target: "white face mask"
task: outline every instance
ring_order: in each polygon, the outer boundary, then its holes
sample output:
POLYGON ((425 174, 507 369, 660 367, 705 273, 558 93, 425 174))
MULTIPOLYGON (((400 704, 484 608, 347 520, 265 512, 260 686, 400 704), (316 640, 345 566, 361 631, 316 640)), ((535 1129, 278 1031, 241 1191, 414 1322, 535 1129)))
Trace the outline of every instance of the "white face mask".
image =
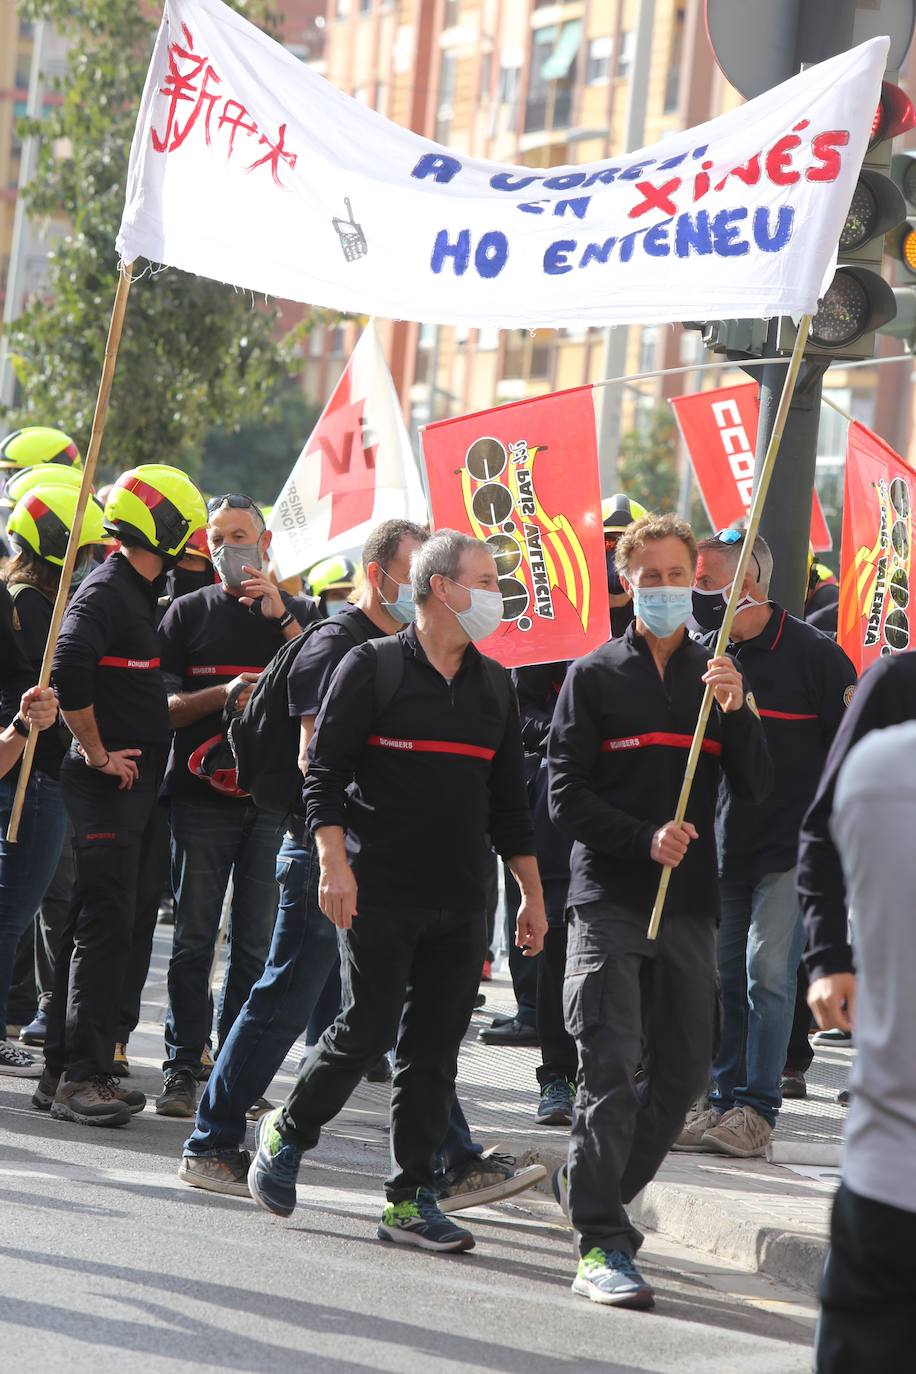
POLYGON ((470 606, 466 610, 458 611, 448 606, 469 638, 476 643, 483 641, 496 631, 502 621, 503 605, 502 595, 499 591, 468 587, 448 577, 447 580, 469 592, 471 600, 470 606))

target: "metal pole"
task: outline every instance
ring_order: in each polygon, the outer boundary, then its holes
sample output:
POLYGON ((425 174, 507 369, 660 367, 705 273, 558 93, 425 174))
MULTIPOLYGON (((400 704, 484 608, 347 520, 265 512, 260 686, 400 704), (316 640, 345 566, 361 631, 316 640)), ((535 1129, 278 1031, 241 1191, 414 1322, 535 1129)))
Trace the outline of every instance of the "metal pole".
MULTIPOLYGON (((742 587, 751 559, 754 541, 758 532, 801 364, 812 317, 806 314, 801 319, 791 357, 786 370, 781 394, 763 464, 755 477, 755 488, 746 531, 723 622, 714 651, 716 657, 723 655, 728 646, 732 624, 742 593, 742 587)), ((713 690, 706 685, 674 818, 676 824, 683 823, 713 701, 713 690)), ((660 881, 646 937, 654 940, 657 936, 672 869, 662 865, 660 881)))
MULTIPOLYGON (((78 499, 67 545, 38 682, 39 687, 46 687, 50 684, 51 666, 68 598, 84 515, 89 500, 108 411, 111 391, 132 277, 130 264, 122 264, 119 269, 118 283, 113 305, 93 423, 78 499)), ((6 838, 11 844, 17 841, 19 825, 39 732, 32 726, 24 751, 6 838)))

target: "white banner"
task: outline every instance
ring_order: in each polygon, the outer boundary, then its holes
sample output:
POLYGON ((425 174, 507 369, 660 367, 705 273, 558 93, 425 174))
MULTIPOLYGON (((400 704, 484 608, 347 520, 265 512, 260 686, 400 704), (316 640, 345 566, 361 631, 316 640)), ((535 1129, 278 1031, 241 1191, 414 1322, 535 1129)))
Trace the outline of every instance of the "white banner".
POLYGON ((335 553, 349 553, 358 548, 372 528, 384 519, 402 517, 425 523, 427 511, 416 462, 375 326, 371 321, 359 339, 344 372, 274 505, 268 524, 273 536, 269 553, 281 579, 299 574, 318 560, 335 553))
POLYGON ((830 274, 879 98, 889 40, 880 37, 810 69, 730 113, 642 150, 598 163, 537 170, 462 157, 394 124, 339 91, 219 0, 167 0, 135 130, 118 250, 125 261, 143 257, 263 293, 361 314, 470 326, 551 327, 813 313, 830 274))

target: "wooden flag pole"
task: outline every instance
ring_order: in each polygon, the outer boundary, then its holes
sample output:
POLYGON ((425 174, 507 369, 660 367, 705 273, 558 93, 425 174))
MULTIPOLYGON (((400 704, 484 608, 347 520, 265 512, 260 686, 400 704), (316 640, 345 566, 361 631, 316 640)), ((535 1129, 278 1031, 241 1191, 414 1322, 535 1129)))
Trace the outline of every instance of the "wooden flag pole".
MULTIPOLYGON (((132 264, 121 264, 111 316, 99 388, 78 499, 66 550, 37 686, 46 687, 50 684, 51 666, 69 594, 72 575, 79 548, 79 536, 91 491, 107 417, 110 397, 132 277, 132 264)), ((17 841, 19 825, 39 732, 32 726, 20 764, 20 771, 6 837, 11 844, 17 841)))
MULTIPOLYGON (((769 486, 796 386, 811 323, 811 315, 804 315, 800 320, 773 427, 760 473, 756 483, 746 531, 726 610, 714 651, 716 657, 722 656, 728 647, 731 629, 752 555, 754 542, 758 532, 769 486)), ((674 819, 677 824, 683 823, 714 699, 712 688, 706 685, 700 711, 689 754, 674 819)), ((647 935, 650 940, 657 937, 672 869, 663 865, 647 935)))

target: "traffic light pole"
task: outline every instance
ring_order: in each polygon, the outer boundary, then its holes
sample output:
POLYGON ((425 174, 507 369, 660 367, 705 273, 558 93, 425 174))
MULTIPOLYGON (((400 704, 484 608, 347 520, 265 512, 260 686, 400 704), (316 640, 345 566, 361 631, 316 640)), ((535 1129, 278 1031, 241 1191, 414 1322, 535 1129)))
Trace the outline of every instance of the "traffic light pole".
MULTIPOLYGON (((760 531, 772 550, 774 564, 770 595, 793 615, 803 619, 807 579, 807 567, 823 376, 830 361, 815 358, 804 361, 790 405, 781 444, 775 462, 768 499, 763 511, 760 531)), ((788 360, 775 361, 755 371, 759 386, 759 422, 755 456, 755 486, 759 480, 773 430, 789 366, 788 360)), ((775 331, 778 321, 773 321, 767 343, 767 354, 774 352, 775 331)))

